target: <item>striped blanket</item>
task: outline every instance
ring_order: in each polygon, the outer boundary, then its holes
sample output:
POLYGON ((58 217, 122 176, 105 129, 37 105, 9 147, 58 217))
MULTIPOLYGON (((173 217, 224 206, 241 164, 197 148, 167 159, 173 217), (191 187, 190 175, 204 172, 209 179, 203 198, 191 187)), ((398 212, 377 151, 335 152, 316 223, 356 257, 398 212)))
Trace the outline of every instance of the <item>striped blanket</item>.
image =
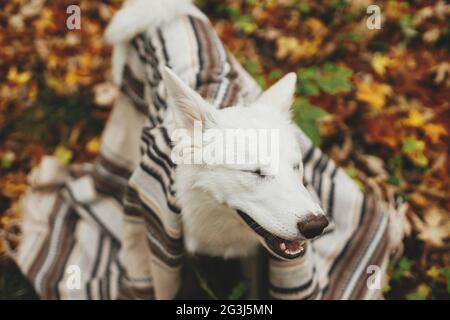
MULTIPOLYGON (((126 59, 112 59, 119 71, 121 93, 115 104, 103 134, 99 156, 94 163, 80 165, 64 166, 52 157, 47 157, 30 173, 30 187, 23 199, 23 238, 16 257, 19 266, 32 283, 40 296, 46 299, 175 299, 184 280, 181 274, 186 257, 183 244, 181 216, 184 210, 177 203, 173 182, 175 166, 170 157, 171 145, 169 137, 172 130, 161 73, 163 66, 169 66, 176 74, 216 107, 221 108, 252 102, 261 92, 257 84, 224 48, 207 19, 192 6, 187 12, 133 35, 132 39, 116 44, 115 50, 126 54, 126 59)), ((299 128, 298 141, 302 149, 306 186, 319 199, 331 222, 326 234, 308 244, 306 254, 300 258, 284 262, 266 255, 260 267, 266 270, 265 277, 269 297, 279 299, 371 299, 381 297, 381 288, 389 256, 394 247, 389 233, 390 217, 397 213, 374 195, 362 192, 352 179, 308 139, 299 128)))

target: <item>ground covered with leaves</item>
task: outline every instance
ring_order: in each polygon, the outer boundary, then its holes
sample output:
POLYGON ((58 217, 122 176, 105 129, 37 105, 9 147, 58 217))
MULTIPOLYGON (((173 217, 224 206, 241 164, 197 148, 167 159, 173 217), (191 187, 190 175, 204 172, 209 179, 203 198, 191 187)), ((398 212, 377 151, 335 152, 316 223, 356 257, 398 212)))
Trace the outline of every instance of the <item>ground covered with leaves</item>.
MULTIPOLYGON (((295 120, 301 128, 354 178, 363 189, 367 183, 379 186, 387 198, 409 202, 404 253, 389 269, 391 281, 384 289, 387 299, 441 299, 450 297, 450 167, 448 134, 450 129, 450 6, 444 1, 375 1, 382 13, 381 29, 369 29, 366 24, 368 16, 366 9, 373 2, 364 0, 345 1, 341 0, 203 0, 197 2, 211 19, 222 41, 262 86, 266 87, 291 70, 298 74, 297 96, 293 108, 295 120)), ((20 237, 19 223, 21 214, 18 202, 27 185, 26 176, 45 154, 54 154, 64 163, 92 160, 98 152, 100 134, 118 90, 111 82, 110 60, 111 48, 103 43, 102 34, 113 13, 122 3, 118 0, 97 1, 81 0, 76 2, 81 8, 81 30, 68 30, 66 26, 67 8, 74 1, 60 0, 11 0, 0 4, 0 150, 0 255, 5 256, 16 248, 20 237)), ((0 290, 10 279, 3 264, 0 269, 0 290)), ((11 295, 21 297, 21 289, 11 295)))

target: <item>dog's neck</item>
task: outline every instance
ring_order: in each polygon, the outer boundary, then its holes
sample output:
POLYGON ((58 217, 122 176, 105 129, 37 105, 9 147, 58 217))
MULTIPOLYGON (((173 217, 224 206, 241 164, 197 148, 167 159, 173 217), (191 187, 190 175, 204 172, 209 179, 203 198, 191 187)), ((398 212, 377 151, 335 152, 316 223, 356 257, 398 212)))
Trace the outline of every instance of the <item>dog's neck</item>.
POLYGON ((228 258, 232 258, 246 256, 255 253, 259 243, 257 236, 245 223, 240 220, 235 210, 215 200, 212 195, 199 188, 193 187, 194 172, 186 166, 179 166, 176 170, 175 186, 177 194, 177 199, 182 208, 183 231, 185 246, 188 252, 228 258))

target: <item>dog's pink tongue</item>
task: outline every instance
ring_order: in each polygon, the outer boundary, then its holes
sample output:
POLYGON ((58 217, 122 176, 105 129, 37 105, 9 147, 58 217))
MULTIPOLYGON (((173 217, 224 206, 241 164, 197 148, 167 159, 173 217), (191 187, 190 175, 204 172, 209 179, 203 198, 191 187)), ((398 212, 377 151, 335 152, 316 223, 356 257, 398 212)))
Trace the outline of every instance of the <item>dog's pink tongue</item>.
POLYGON ((296 241, 289 241, 291 242, 286 242, 285 245, 286 245, 286 249, 290 250, 291 251, 298 251, 300 247, 300 243, 296 241))

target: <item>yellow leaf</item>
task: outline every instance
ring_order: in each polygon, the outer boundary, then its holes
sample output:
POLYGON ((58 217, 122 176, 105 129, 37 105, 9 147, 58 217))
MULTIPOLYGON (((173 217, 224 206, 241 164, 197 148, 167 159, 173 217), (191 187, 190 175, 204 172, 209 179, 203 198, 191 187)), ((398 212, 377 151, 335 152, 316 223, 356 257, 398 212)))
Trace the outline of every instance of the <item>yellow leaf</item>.
POLYGON ((427 298, 429 295, 431 290, 429 286, 426 284, 421 284, 417 287, 417 291, 422 297, 427 298))
POLYGON ((276 57, 279 59, 283 59, 289 55, 299 44, 298 40, 294 37, 279 37, 277 40, 277 48, 276 57))
POLYGON ((387 17, 394 20, 394 19, 398 20, 403 13, 405 8, 406 4, 400 1, 393 0, 389 0, 387 4, 384 11, 387 17))
POLYGON ((374 109, 379 110, 383 108, 386 103, 386 99, 392 92, 391 87, 385 84, 381 83, 371 82, 373 83, 368 83, 361 81, 356 81, 356 90, 357 88, 356 96, 357 100, 361 101, 366 103, 374 109))
POLYGON ((313 40, 305 40, 301 42, 300 43, 298 47, 294 49, 293 56, 293 60, 296 61, 303 57, 311 57, 316 55, 319 49, 319 44, 320 46, 321 40, 319 39, 315 39, 313 40))
POLYGON ((73 154, 73 152, 69 149, 62 145, 60 145, 56 147, 54 154, 55 157, 64 164, 68 164, 72 158, 73 154))
POLYGON ((429 123, 424 126, 424 131, 426 135, 431 141, 433 143, 438 143, 440 139, 442 136, 446 136, 448 134, 445 128, 441 125, 440 125, 429 123))
POLYGON ((4 226, 8 226, 9 222, 10 222, 10 218, 9 217, 5 215, 6 216, 2 216, 0 219, 0 225, 4 226))
POLYGON ((309 27, 310 28, 313 35, 314 36, 322 36, 327 33, 327 28, 322 22, 322 21, 316 18, 308 18, 305 22, 305 26, 309 27))
POLYGON ((56 68, 60 62, 60 60, 58 56, 54 54, 50 54, 48 57, 47 62, 47 66, 51 69, 56 68))
POLYGON ((418 192, 415 192, 409 195, 409 197, 410 201, 415 205, 423 208, 424 207, 428 206, 429 204, 428 198, 424 197, 423 195, 418 192))
POLYGON ((86 72, 90 72, 89 71, 92 67, 92 55, 90 54, 82 54, 80 58, 79 56, 79 65, 81 69, 82 70, 86 72))
POLYGON ((86 145, 86 151, 92 154, 96 154, 99 152, 100 146, 100 138, 98 137, 93 137, 86 145))
POLYGON ((50 9, 44 9, 42 12, 40 17, 34 23, 34 25, 38 33, 39 34, 43 34, 46 30, 54 27, 54 15, 52 10, 50 9))
POLYGON ((27 186, 26 184, 20 181, 18 181, 12 177, 9 177, 3 178, 3 181, 1 181, 0 186, 1 194, 8 198, 15 198, 21 194, 26 190, 27 186))
POLYGON ((371 63, 372 67, 376 72, 377 73, 382 76, 385 74, 386 68, 386 67, 395 66, 395 61, 389 57, 380 53, 376 52, 372 57, 371 63))
POLYGON ((428 276, 432 278, 436 278, 438 277, 440 273, 440 269, 435 266, 433 266, 429 269, 428 269, 426 273, 427 275, 428 276))
POLYGON ((39 92, 38 91, 38 86, 34 82, 30 87, 29 92, 28 90, 27 96, 30 101, 35 101, 35 100, 37 97, 39 92))
POLYGON ((69 70, 66 74, 64 78, 65 83, 69 86, 72 86, 77 84, 79 78, 75 70, 69 70))
POLYGON ((295 62, 302 58, 308 58, 316 55, 319 49, 321 43, 321 39, 317 38, 310 40, 306 39, 301 41, 294 37, 281 37, 277 39, 277 50, 276 55, 277 59, 283 59, 289 57, 290 61, 295 62))
POLYGON ((16 67, 13 67, 9 69, 7 77, 9 81, 13 82, 20 85, 26 84, 30 79, 31 77, 31 73, 27 71, 20 73, 18 71, 16 67))
POLYGON ((425 120, 422 113, 415 109, 412 109, 409 111, 408 118, 402 121, 403 124, 408 126, 415 127, 420 127, 424 124, 425 120))

